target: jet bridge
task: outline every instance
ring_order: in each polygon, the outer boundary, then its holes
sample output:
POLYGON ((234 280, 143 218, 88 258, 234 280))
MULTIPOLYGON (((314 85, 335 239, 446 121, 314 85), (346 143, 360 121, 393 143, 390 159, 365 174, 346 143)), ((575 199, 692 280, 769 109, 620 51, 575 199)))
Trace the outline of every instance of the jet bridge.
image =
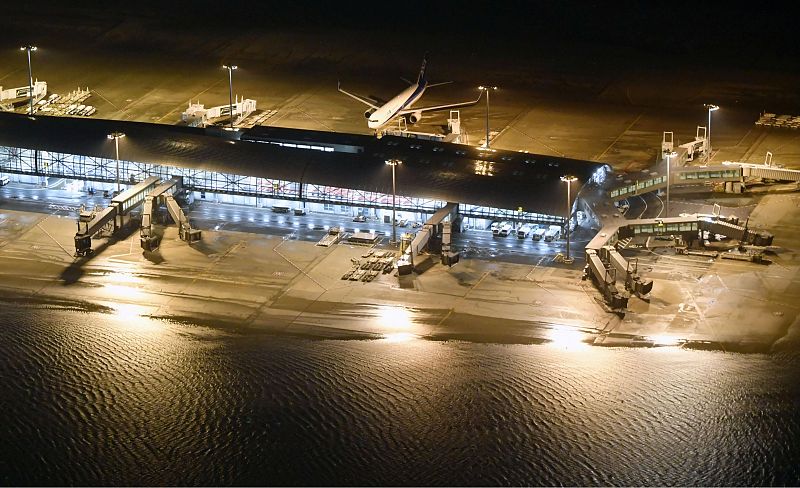
POLYGON ((638 260, 630 262, 615 250, 617 241, 637 237, 680 235, 684 241, 690 242, 696 239, 703 232, 723 235, 744 244, 759 246, 771 246, 774 235, 764 230, 748 229, 747 225, 741 226, 737 218, 693 214, 679 217, 631 220, 620 224, 604 226, 585 247, 587 265, 584 270, 585 276, 593 278, 608 304, 614 308, 624 308, 627 303, 627 295, 618 291, 616 287, 617 278, 624 283, 625 291, 642 296, 652 292, 653 282, 638 275, 638 260))
POLYGON ((450 253, 450 222, 443 222, 458 209, 458 203, 448 202, 446 206, 439 209, 426 221, 421 230, 418 231, 406 250, 402 259, 398 261, 399 274, 407 274, 411 272, 412 268, 416 271, 420 272, 426 268, 425 263, 430 260, 430 256, 420 257, 421 253, 429 244, 432 239, 438 239, 439 234, 443 235, 441 242, 443 257, 443 264, 454 265, 458 260, 458 254, 450 253))
POLYGON ((201 239, 201 231, 197 229, 192 229, 189 220, 173 196, 182 188, 182 177, 174 177, 151 190, 145 199, 140 230, 140 243, 143 250, 154 251, 159 247, 161 238, 153 234, 152 228, 154 211, 163 203, 166 207, 170 215, 179 227, 179 238, 190 243, 201 239))
POLYGON ((85 256, 92 253, 91 244, 92 236, 104 229, 108 229, 111 233, 115 232, 125 224, 130 211, 143 202, 147 193, 154 188, 159 181, 158 177, 152 176, 140 182, 113 198, 110 205, 99 213, 94 214, 88 221, 82 218, 78 223, 78 230, 74 237, 77 256, 85 256))

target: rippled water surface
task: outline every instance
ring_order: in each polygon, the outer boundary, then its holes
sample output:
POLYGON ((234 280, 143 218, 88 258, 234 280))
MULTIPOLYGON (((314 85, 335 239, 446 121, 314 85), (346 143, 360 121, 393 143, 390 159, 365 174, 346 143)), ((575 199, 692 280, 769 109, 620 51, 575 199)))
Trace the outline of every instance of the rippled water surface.
POLYGON ((366 341, 316 341, 248 332, 217 331, 130 316, 5 306, 0 313, 0 398, 1 414, 0 471, 2 484, 503 484, 526 485, 799 484, 800 478, 800 361, 795 354, 753 355, 674 349, 593 348, 577 344, 504 345, 425 341, 418 339, 366 341))

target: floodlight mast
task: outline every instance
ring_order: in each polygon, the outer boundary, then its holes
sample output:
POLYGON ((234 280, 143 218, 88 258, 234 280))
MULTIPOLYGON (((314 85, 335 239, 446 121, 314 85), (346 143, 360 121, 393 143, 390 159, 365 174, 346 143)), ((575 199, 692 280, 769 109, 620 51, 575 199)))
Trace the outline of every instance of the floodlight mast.
POLYGON ((576 176, 566 175, 559 178, 563 181, 567 183, 567 202, 566 225, 566 257, 564 262, 570 264, 574 261, 570 256, 570 233, 571 209, 572 208, 571 201, 571 186, 572 182, 577 180, 576 176))
POLYGON ((489 149, 489 138, 490 134, 489 127, 489 115, 490 111, 489 98, 489 91, 495 91, 499 88, 496 86, 486 86, 482 85, 478 87, 478 89, 485 92, 486 96, 486 122, 485 126, 486 132, 486 138, 484 146, 487 149, 489 149))
POLYGON ((395 170, 396 166, 402 164, 402 161, 398 159, 390 159, 385 161, 387 165, 391 166, 392 170, 392 236, 391 245, 397 245, 396 232, 396 183, 395 170))
POLYGON ((238 69, 238 65, 223 65, 223 69, 224 68, 228 70, 229 78, 229 100, 230 122, 230 127, 232 131, 234 128, 234 118, 233 107, 232 72, 237 69, 238 69))
POLYGON ((119 193, 121 190, 119 175, 119 139, 124 138, 126 134, 116 131, 108 135, 108 139, 113 139, 115 143, 116 169, 116 180, 117 192, 119 193))
POLYGON ((33 82, 31 60, 31 52, 35 52, 38 48, 32 45, 27 45, 19 48, 21 50, 27 52, 27 57, 29 76, 29 92, 30 100, 29 111, 29 115, 33 115, 34 96, 33 89, 33 82))

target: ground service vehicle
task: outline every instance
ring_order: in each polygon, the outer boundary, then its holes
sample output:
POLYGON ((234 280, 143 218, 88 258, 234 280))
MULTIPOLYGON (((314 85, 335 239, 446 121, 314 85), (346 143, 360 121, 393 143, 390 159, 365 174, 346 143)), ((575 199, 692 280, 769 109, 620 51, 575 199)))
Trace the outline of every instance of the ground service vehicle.
POLYGON ((545 241, 550 242, 559 239, 561 235, 561 227, 557 225, 550 225, 545 234, 545 241))

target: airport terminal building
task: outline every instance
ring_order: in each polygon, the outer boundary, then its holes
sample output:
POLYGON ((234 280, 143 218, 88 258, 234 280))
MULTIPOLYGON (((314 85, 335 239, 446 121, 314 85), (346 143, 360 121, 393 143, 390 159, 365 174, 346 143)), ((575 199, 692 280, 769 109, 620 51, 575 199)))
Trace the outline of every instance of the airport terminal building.
POLYGON ((566 188, 560 177, 568 174, 579 179, 573 186, 573 197, 586 182, 603 180, 609 168, 601 163, 503 150, 484 150, 471 146, 396 136, 377 137, 273 127, 261 127, 231 131, 218 128, 205 129, 135 122, 0 113, 0 171, 16 181, 39 183, 43 178, 54 177, 84 181, 84 189, 116 189, 116 181, 129 185, 155 175, 163 180, 178 176, 196 198, 263 207, 305 208, 309 211, 380 217, 392 208, 392 168, 386 161, 400 162, 395 168, 396 209, 421 222, 448 202, 459 203, 458 213, 467 225, 484 229, 493 220, 544 223, 563 223, 566 207, 566 188), (126 134, 119 142, 119 162, 110 133, 126 134))

